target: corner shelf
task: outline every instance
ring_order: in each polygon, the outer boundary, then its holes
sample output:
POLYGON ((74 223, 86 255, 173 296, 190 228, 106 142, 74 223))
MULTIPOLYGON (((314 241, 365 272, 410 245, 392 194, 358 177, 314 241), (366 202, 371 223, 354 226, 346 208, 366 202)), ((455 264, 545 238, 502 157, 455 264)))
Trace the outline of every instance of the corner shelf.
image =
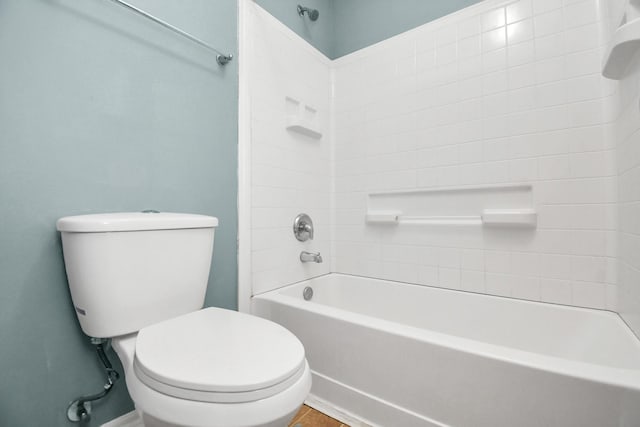
POLYGON ((634 57, 636 52, 640 49, 640 18, 637 18, 621 26, 615 31, 610 44, 605 54, 603 65, 602 73, 604 77, 615 80, 620 80, 625 76, 628 68, 634 57))

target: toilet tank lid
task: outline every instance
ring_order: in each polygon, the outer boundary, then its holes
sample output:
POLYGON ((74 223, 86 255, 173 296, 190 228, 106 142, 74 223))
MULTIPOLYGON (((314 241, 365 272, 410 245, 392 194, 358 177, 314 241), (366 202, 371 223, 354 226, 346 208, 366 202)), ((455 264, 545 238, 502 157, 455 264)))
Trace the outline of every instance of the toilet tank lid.
POLYGON ((213 228, 218 226, 218 219, 214 217, 196 214, 145 212, 126 212, 122 213, 115 213, 80 215, 60 218, 56 223, 58 231, 82 233, 99 232, 138 231, 200 228, 213 228))

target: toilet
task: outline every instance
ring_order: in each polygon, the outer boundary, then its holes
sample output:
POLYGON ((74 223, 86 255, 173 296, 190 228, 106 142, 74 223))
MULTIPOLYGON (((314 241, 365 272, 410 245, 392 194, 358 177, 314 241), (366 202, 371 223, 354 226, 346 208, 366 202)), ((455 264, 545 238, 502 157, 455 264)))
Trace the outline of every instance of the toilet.
POLYGON ((202 308, 208 281, 217 218, 202 215, 148 212, 96 214, 65 217, 57 220, 57 228, 61 233, 65 265, 73 304, 82 329, 89 337, 110 338, 124 368, 127 388, 146 427, 284 427, 291 420, 310 391, 311 377, 303 346, 293 334, 283 327, 270 321, 246 314, 219 308, 202 308))

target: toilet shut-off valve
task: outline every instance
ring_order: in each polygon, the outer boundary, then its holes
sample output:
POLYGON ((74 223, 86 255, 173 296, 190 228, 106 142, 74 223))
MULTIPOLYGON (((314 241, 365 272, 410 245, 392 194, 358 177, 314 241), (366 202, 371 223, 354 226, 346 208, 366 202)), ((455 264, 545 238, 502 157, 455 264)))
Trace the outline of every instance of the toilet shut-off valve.
POLYGON ((67 410, 67 416, 70 421, 77 422, 84 424, 88 423, 90 419, 91 409, 91 402, 101 399, 109 393, 115 383, 119 378, 119 374, 112 366, 105 352, 105 346, 109 343, 109 339, 97 338, 91 338, 91 342, 95 347, 97 355, 105 370, 107 381, 104 385, 102 391, 92 395, 83 396, 71 402, 67 410))

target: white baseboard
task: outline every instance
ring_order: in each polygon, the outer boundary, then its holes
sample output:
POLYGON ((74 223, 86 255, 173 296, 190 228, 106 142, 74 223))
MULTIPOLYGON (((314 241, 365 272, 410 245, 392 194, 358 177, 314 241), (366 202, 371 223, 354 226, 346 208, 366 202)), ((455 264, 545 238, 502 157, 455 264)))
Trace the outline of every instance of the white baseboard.
MULTIPOLYGON (((309 406, 341 422, 353 427, 370 427, 369 425, 355 418, 317 397, 310 395, 304 403, 309 406)), ((101 425, 100 427, 144 427, 143 422, 138 412, 134 410, 110 421, 101 425)))
POLYGON ((310 394, 305 401, 306 405, 347 425, 353 427, 371 427, 370 425, 355 417, 345 412, 322 399, 310 394))
POLYGON ((144 427, 143 421, 137 411, 134 410, 110 421, 106 423, 101 425, 101 427, 144 427))

